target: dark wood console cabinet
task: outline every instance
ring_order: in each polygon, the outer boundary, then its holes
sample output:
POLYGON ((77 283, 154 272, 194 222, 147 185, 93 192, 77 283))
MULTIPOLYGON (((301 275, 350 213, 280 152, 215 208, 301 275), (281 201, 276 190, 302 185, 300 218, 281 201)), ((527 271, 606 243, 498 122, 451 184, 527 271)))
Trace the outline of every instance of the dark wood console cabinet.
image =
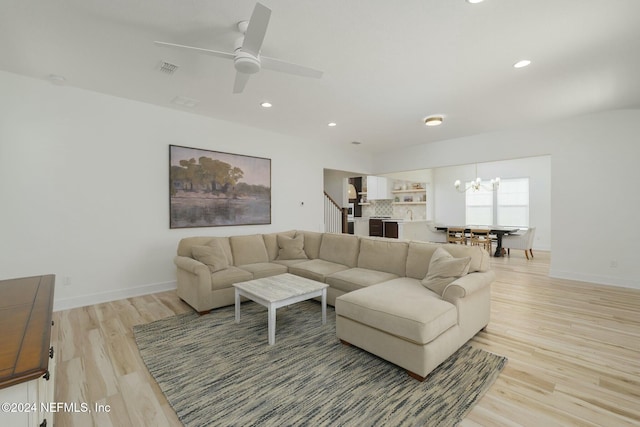
POLYGON ((54 350, 51 343, 52 313, 55 275, 38 276, 0 281, 0 401, 10 404, 23 405, 27 402, 36 405, 34 411, 20 411, 16 405, 16 411, 1 411, 0 416, 0 425, 15 425, 44 426, 53 424, 53 414, 43 410, 41 403, 54 402, 54 380, 55 368, 54 350))
POLYGON ((369 221, 369 236, 383 237, 383 224, 382 219, 370 218, 369 221))
POLYGON ((399 236, 399 229, 398 222, 386 221, 385 221, 383 227, 384 225, 384 237, 389 238, 396 238, 396 240, 399 236))

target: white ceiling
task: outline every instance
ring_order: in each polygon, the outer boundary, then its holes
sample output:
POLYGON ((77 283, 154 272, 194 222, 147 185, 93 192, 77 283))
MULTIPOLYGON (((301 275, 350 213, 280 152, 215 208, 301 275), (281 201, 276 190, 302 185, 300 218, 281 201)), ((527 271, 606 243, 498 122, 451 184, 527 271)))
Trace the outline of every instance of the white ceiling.
POLYGON ((463 0, 262 0, 273 11, 262 54, 323 70, 323 79, 310 79, 264 70, 251 78, 243 94, 231 94, 235 72, 231 61, 154 46, 154 39, 232 52, 237 22, 249 18, 255 4, 254 0, 0 0, 0 69, 41 79, 53 74, 65 77, 67 85, 205 115, 300 137, 312 143, 345 144, 360 140, 362 150, 378 151, 520 126, 524 126, 602 110, 640 107, 640 0, 487 0, 474 6, 463 0), (447 121, 438 128, 426 128, 421 121, 430 114, 443 114, 447 121), (201 101, 191 110, 170 103, 178 95, 201 101), (181 65, 173 76, 161 73, 157 68, 161 60, 181 65), (514 70, 512 64, 523 57, 534 61, 530 67, 514 70), (267 111, 258 105, 267 99, 275 106, 267 111), (333 128, 326 127, 331 120, 339 124, 333 128))

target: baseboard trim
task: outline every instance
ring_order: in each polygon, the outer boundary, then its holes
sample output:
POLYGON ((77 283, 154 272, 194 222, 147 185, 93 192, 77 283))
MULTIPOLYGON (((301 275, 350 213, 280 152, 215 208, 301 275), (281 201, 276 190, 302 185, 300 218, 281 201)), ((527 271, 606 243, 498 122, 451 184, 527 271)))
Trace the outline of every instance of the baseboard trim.
POLYGON ((54 304, 53 311, 59 311, 76 308, 134 297, 177 289, 177 282, 174 281, 151 284, 116 290, 68 298, 54 299, 54 304))
POLYGON ((636 289, 640 289, 640 283, 636 280, 626 279, 617 277, 593 275, 571 272, 561 271, 550 269, 549 276, 553 278, 563 279, 586 282, 596 284, 636 289))

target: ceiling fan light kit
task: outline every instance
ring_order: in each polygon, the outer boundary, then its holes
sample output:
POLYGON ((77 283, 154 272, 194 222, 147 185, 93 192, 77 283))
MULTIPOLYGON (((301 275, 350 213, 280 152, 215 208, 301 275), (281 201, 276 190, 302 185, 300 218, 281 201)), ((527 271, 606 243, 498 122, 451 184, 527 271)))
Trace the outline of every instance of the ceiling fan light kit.
POLYGON ((249 74, 253 74, 257 73, 260 69, 260 62, 258 58, 246 52, 238 51, 234 59, 234 66, 237 71, 242 73, 249 74))
POLYGON ((191 46, 155 41, 156 45, 194 51, 199 53, 226 59, 233 59, 236 75, 233 87, 233 93, 242 93, 251 74, 256 74, 263 68, 299 76, 315 78, 320 78, 324 72, 307 67, 283 61, 275 58, 261 57, 260 53, 271 15, 271 9, 257 2, 249 21, 241 21, 237 24, 238 30, 244 35, 235 41, 233 53, 212 50, 191 46))

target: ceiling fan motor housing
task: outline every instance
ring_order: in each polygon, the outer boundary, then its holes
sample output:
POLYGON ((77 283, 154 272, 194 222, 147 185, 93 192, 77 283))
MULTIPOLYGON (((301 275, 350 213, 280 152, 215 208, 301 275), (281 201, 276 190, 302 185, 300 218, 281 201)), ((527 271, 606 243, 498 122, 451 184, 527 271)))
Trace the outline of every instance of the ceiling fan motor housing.
POLYGON ((257 73, 260 69, 260 59, 246 52, 239 50, 236 54, 234 61, 234 65, 236 70, 243 73, 248 74, 253 74, 257 73))
POLYGON ((234 63, 235 69, 239 72, 247 74, 254 74, 258 72, 261 67, 259 58, 248 52, 241 50, 244 42, 244 37, 240 37, 235 40, 234 47, 235 54, 234 63))
MULTIPOLYGON (((236 72, 233 93, 241 93, 248 81, 251 74, 258 73, 261 69, 261 58, 260 53, 271 15, 271 10, 260 3, 256 3, 254 10, 249 21, 242 21, 238 23, 238 29, 242 35, 235 40, 233 53, 171 43, 161 42, 154 42, 158 45, 194 51, 225 59, 233 59, 236 72)), ((321 71, 286 62, 278 59, 265 57, 265 67, 272 70, 300 76, 318 78, 323 75, 321 71)))

